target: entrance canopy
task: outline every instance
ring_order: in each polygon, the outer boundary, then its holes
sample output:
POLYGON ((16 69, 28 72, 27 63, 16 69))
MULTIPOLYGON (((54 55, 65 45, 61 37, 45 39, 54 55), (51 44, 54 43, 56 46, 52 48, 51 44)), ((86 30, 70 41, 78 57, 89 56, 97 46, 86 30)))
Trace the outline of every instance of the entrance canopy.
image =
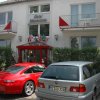
POLYGON ((33 42, 21 45, 17 46, 18 50, 18 56, 19 54, 18 61, 19 62, 32 62, 45 63, 47 66, 48 62, 52 59, 50 58, 51 56, 52 47, 43 42, 36 41, 34 42, 33 42))
POLYGON ((33 42, 21 45, 17 46, 18 49, 52 49, 52 47, 43 42, 35 41, 37 42, 33 42))

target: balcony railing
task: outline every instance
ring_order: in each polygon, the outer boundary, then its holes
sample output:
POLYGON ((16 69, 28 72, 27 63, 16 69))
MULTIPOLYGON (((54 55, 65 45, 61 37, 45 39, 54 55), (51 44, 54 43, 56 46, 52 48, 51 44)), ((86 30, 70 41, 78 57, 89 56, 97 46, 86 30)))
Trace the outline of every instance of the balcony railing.
POLYGON ((59 17, 61 17, 63 21, 66 21, 64 22, 68 24, 64 26, 65 25, 60 26, 60 28, 91 28, 100 27, 100 13, 95 13, 97 14, 86 14, 72 15, 64 15, 59 17))
POLYGON ((4 25, 0 25, 0 39, 4 39, 7 40, 11 39, 16 36, 17 30, 17 23, 14 21, 12 21, 4 25))
POLYGON ((12 21, 4 25, 0 25, 0 34, 2 34, 2 32, 8 32, 17 33, 17 22, 16 21, 12 21))

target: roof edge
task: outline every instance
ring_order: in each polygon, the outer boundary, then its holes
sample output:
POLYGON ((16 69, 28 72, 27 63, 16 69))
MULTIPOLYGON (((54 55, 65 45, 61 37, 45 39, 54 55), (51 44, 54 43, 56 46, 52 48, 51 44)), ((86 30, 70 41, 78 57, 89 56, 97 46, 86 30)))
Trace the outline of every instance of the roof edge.
POLYGON ((0 5, 1 6, 9 5, 22 3, 27 2, 36 1, 38 0, 16 0, 14 1, 9 1, 11 2, 5 1, 6 2, 1 2, 0 5))

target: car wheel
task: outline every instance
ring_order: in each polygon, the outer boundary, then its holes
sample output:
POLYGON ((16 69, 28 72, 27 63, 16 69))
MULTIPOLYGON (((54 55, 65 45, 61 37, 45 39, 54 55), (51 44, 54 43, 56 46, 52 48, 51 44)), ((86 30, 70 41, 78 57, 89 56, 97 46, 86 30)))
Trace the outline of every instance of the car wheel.
POLYGON ((92 98, 92 100, 97 100, 96 90, 94 90, 92 98))
POLYGON ((23 91, 24 95, 29 96, 33 94, 35 90, 35 87, 33 82, 31 81, 27 81, 24 86, 24 90, 23 91))

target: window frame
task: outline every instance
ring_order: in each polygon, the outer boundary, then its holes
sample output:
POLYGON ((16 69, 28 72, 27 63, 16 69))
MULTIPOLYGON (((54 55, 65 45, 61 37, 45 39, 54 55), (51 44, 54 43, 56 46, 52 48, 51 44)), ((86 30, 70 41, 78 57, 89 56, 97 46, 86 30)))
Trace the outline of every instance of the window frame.
POLYGON ((94 63, 90 63, 90 64, 85 65, 82 67, 83 75, 83 79, 85 80, 97 74, 96 69, 94 66, 94 63), (86 67, 89 72, 90 76, 85 78, 84 75, 85 77, 84 73, 85 75, 84 71, 84 67, 85 69, 86 67))
POLYGON ((2 26, 13 20, 13 12, 12 11, 8 11, 6 12, 0 12, 0 14, 3 13, 5 13, 5 23, 4 24, 0 24, 0 26, 2 26), (8 21, 9 17, 8 19, 9 15, 9 13, 12 13, 12 16, 10 21, 8 21))
POLYGON ((35 6, 30 6, 29 9, 30 14, 36 14, 39 13, 39 8, 40 10, 39 5, 33 5, 35 6), (38 7, 38 11, 33 13, 34 12, 31 13, 31 7, 36 7, 37 6, 38 7))
POLYGON ((3 18, 4 16, 3 20, 4 18, 4 22, 1 23, 1 22, 0 21, 1 24, 0 25, 1 26, 6 24, 7 20, 7 16, 6 12, 0 12, 0 14, 4 14, 3 18))
POLYGON ((96 46, 96 41, 97 37, 95 36, 81 36, 81 48, 84 48, 82 42, 82 38, 89 38, 87 39, 93 38, 91 39, 95 38, 95 46, 93 44, 92 47, 97 47, 96 46))
MULTIPOLYGON (((41 8, 43 5, 49 5, 50 6, 50 3, 43 3, 45 4, 35 5, 30 5, 29 8, 29 13, 32 14, 45 13, 51 12, 49 11, 51 10, 47 11, 43 11, 42 13, 41 8), (35 7, 33 6, 38 6, 38 12, 35 13, 31 13, 30 10, 31 7, 35 7)), ((50 7, 50 8, 51 8, 52 7, 50 7)))
POLYGON ((96 19, 96 3, 94 2, 90 2, 92 3, 83 3, 81 4, 79 10, 80 8, 81 17, 80 15, 80 20, 89 20, 96 19), (95 17, 93 19, 92 17, 88 18, 83 18, 82 15, 83 15, 82 12, 82 5, 91 5, 89 4, 94 4, 95 10, 94 8, 95 12, 94 15, 95 13, 95 17))
POLYGON ((40 5, 40 12, 43 13, 50 12, 50 4, 43 4, 44 5, 40 5), (48 5, 49 7, 49 11, 42 11, 42 6, 47 6, 48 5))
MULTIPOLYGON (((42 24, 35 24, 33 25, 38 25, 38 31, 36 32, 38 32, 36 36, 34 37, 38 37, 39 36, 37 35, 42 36, 40 33, 40 29, 41 31, 40 27, 41 25, 45 25, 45 24, 49 25, 49 27, 48 31, 49 31, 48 35, 44 35, 46 34, 43 35, 47 37, 50 36, 50 24, 48 23, 44 23, 42 24)), ((29 28, 29 34, 31 34, 30 31, 30 25, 29 28)), ((33 36, 34 36, 34 35, 33 34, 33 36)))
POLYGON ((91 37, 95 37, 95 46, 91 46, 94 47, 98 46, 97 45, 97 36, 71 36, 70 39, 70 47, 72 48, 71 44, 71 40, 72 38, 76 38, 78 41, 77 40, 78 46, 78 48, 85 48, 83 47, 82 46, 82 37, 87 37, 87 38, 91 37))
POLYGON ((0 39, 0 48, 1 46, 4 47, 11 47, 11 40, 0 39))

